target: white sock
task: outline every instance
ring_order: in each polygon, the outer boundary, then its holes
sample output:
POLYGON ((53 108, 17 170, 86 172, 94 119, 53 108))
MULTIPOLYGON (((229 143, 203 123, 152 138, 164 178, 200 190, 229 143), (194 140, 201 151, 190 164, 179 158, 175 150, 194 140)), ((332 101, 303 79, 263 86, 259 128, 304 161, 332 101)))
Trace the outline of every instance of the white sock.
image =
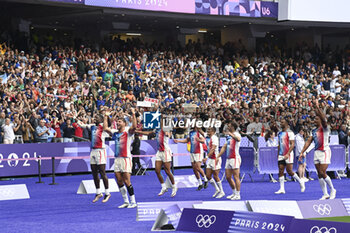
POLYGON ((213 186, 216 190, 216 191, 220 191, 220 190, 216 183, 214 179, 210 179, 209 181, 213 186))
POLYGON ((175 189, 176 188, 176 184, 172 184, 172 189, 175 189))
POLYGON ((236 189, 232 189, 234 195, 238 194, 237 193, 236 189))
POLYGON ((206 176, 203 177, 203 178, 205 182, 208 182, 208 180, 206 176))
POLYGON ((323 195, 328 195, 326 184, 325 180, 323 178, 319 178, 319 182, 323 193, 323 195))
POLYGON ((196 179, 198 180, 198 184, 201 185, 203 184, 201 178, 198 178, 200 179, 196 179))
POLYGON ((280 189, 281 190, 285 190, 284 185, 284 180, 285 180, 284 176, 280 176, 282 177, 279 177, 280 189))
POLYGON ((125 185, 122 185, 124 186, 120 188, 120 191, 122 195, 124 202, 125 203, 129 203, 128 195, 127 194, 127 190, 125 185))
POLYGON ((297 182, 301 183, 301 179, 299 177, 295 172, 293 176, 293 177, 297 182))
POLYGON ((101 190, 100 189, 96 189, 96 193, 97 195, 101 194, 101 190))
POLYGON ((334 191, 334 187, 332 182, 329 176, 327 176, 326 179, 324 179, 327 184, 332 192, 333 189, 334 191))
POLYGON ((110 194, 109 189, 105 189, 105 194, 108 195, 110 194))
POLYGON ((220 192, 222 192, 223 194, 224 190, 223 192, 222 182, 220 181, 218 182, 217 183, 217 184, 219 188, 220 192))
POLYGON ((166 189, 166 187, 165 183, 161 183, 161 185, 162 189, 166 189))
POLYGON ((130 199, 131 203, 136 203, 135 195, 131 195, 133 196, 130 196, 130 199))
POLYGON ((240 195, 240 191, 236 191, 236 195, 240 196, 238 195, 240 195))

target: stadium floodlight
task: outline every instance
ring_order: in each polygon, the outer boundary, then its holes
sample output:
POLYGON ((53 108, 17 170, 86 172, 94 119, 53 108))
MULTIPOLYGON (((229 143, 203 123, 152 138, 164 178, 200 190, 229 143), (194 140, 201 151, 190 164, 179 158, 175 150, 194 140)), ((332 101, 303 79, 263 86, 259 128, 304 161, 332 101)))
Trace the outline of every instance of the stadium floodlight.
POLYGON ((143 34, 139 33, 126 33, 126 35, 131 36, 140 36, 143 34))
POLYGON ((201 33, 207 33, 207 30, 205 29, 199 29, 198 32, 201 33))

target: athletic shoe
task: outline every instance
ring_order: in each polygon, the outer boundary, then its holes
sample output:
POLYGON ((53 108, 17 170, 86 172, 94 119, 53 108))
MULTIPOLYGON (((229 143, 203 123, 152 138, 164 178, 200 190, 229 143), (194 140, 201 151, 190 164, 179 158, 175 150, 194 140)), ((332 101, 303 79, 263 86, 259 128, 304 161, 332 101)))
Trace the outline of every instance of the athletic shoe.
POLYGON ((305 177, 301 179, 302 181, 307 182, 309 181, 309 179, 305 177))
POLYGON ((199 191, 204 188, 204 187, 203 183, 202 185, 199 185, 197 189, 197 191, 199 191))
POLYGON ((208 186, 208 181, 204 181, 204 188, 205 190, 208 186))
POLYGON ((168 189, 166 188, 164 189, 162 188, 159 194, 158 195, 158 196, 162 196, 164 193, 168 191, 168 189))
POLYGON ((285 190, 281 190, 281 189, 277 191, 276 190, 275 194, 285 194, 285 190))
POLYGON ((137 203, 129 203, 131 204, 126 207, 128 208, 136 208, 137 207, 137 203))
POLYGON ((275 183, 277 183, 277 180, 273 178, 273 179, 270 180, 270 182, 275 183))
POLYGON ((92 202, 94 203, 98 201, 99 199, 103 197, 103 195, 101 194, 96 194, 94 200, 92 202))
POLYGON ((311 181, 314 180, 312 177, 307 178, 311 181))
POLYGON ((301 192, 304 192, 305 190, 305 183, 302 179, 300 183, 301 192))
POLYGON ((335 189, 331 190, 331 191, 329 199, 335 199, 336 195, 336 190, 335 189))
POLYGON ((325 200, 330 198, 331 197, 327 194, 325 195, 324 195, 318 200, 325 200))
POLYGON ((219 192, 219 193, 215 198, 219 199, 225 196, 225 193, 223 192, 219 192))
POLYGON ((111 194, 106 195, 105 193, 104 200, 103 198, 102 203, 105 203, 110 199, 111 195, 111 194))
POLYGON ((176 195, 178 188, 176 187, 175 186, 172 190, 171 197, 174 197, 176 195))
POLYGON ((212 197, 216 197, 220 192, 219 190, 215 192, 212 197))
POLYGON ((236 195, 234 193, 226 197, 227 199, 231 199, 236 195))
POLYGON ((240 195, 236 195, 232 197, 231 200, 241 200, 241 196, 240 195))
POLYGON ((119 208, 128 208, 129 204, 129 203, 126 202, 121 205, 117 207, 119 208))

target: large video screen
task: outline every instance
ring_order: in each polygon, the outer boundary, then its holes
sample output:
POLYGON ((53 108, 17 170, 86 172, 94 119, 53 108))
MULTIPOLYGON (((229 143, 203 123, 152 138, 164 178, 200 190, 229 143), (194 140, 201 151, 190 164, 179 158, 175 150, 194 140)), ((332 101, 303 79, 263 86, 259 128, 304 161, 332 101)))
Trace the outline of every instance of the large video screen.
POLYGON ((284 20, 307 21, 330 22, 335 22, 350 23, 350 13, 349 15, 350 1, 348 0, 292 0, 279 0, 279 7, 278 20, 282 21, 284 20))
POLYGON ((116 8, 124 8, 140 10, 159 11, 181 13, 213 15, 241 16, 246 17, 272 17, 277 18, 278 14, 278 4, 274 2, 255 1, 243 0, 85 0, 85 5, 116 8))

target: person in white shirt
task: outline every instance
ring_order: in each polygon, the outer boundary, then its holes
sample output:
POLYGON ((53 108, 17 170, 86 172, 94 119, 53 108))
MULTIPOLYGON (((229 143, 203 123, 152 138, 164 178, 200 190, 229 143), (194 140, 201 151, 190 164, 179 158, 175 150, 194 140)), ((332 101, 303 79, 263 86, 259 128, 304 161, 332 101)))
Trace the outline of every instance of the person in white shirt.
POLYGON ((117 129, 109 128, 108 125, 108 116, 111 114, 106 111, 103 124, 103 130, 109 133, 114 140, 115 144, 114 158, 115 156, 114 167, 114 172, 117 179, 117 183, 123 199, 124 203, 117 208, 136 208, 137 206, 136 200, 133 187, 131 183, 130 177, 132 170, 132 165, 131 144, 134 138, 134 134, 136 129, 137 122, 135 113, 135 109, 131 109, 131 121, 132 125, 128 128, 127 123, 124 117, 120 117, 117 122, 117 129), (130 198, 130 202, 129 203, 128 193, 130 198))
POLYGON ((13 144, 14 138, 15 140, 14 128, 14 124, 12 123, 11 122, 9 118, 6 118, 5 120, 5 124, 2 126, 4 139, 3 139, 4 144, 13 144))
MULTIPOLYGON (((305 133, 306 133, 304 128, 300 128, 299 133, 295 135, 295 140, 296 150, 295 148, 296 155, 299 155, 305 144, 305 133)), ((298 161, 298 172, 300 179, 304 181, 305 182, 309 181, 308 180, 305 176, 306 163, 306 159, 304 158, 303 157, 300 161, 298 157, 297 159, 298 161)))
POLYGON ((210 139, 209 144, 209 146, 207 158, 203 159, 204 163, 208 160, 206 171, 206 175, 208 180, 210 184, 212 184, 216 191, 212 197, 221 198, 225 196, 220 178, 219 177, 219 173, 221 169, 222 160, 219 154, 219 140, 217 136, 215 134, 217 129, 213 128, 208 128, 207 133, 210 139))
MULTIPOLYGON (((266 146, 269 147, 278 147, 278 142, 279 141, 275 140, 275 133, 273 131, 269 130, 268 130, 265 135, 264 138, 265 136, 266 146)), ((271 182, 275 183, 277 182, 276 178, 275 180, 272 173, 270 173, 269 176, 271 182)))
POLYGON ((226 152, 227 159, 225 169, 226 178, 233 192, 232 195, 227 196, 227 199, 236 200, 241 200, 240 191, 241 183, 240 179, 240 175, 241 157, 239 151, 241 140, 241 134, 237 131, 238 127, 237 123, 231 121, 225 132, 226 136, 226 142, 219 153, 219 157, 226 152), (232 178, 233 175, 234 181, 232 178))
POLYGON ((282 130, 278 135, 278 157, 279 177, 280 189, 274 193, 277 194, 285 194, 284 182, 285 178, 284 177, 284 172, 286 168, 288 174, 291 176, 300 184, 301 192, 305 192, 305 185, 304 181, 301 180, 297 174, 293 172, 294 153, 293 152, 295 144, 295 136, 293 132, 289 129, 289 125, 290 125, 287 119, 282 119, 281 124, 282 130))

